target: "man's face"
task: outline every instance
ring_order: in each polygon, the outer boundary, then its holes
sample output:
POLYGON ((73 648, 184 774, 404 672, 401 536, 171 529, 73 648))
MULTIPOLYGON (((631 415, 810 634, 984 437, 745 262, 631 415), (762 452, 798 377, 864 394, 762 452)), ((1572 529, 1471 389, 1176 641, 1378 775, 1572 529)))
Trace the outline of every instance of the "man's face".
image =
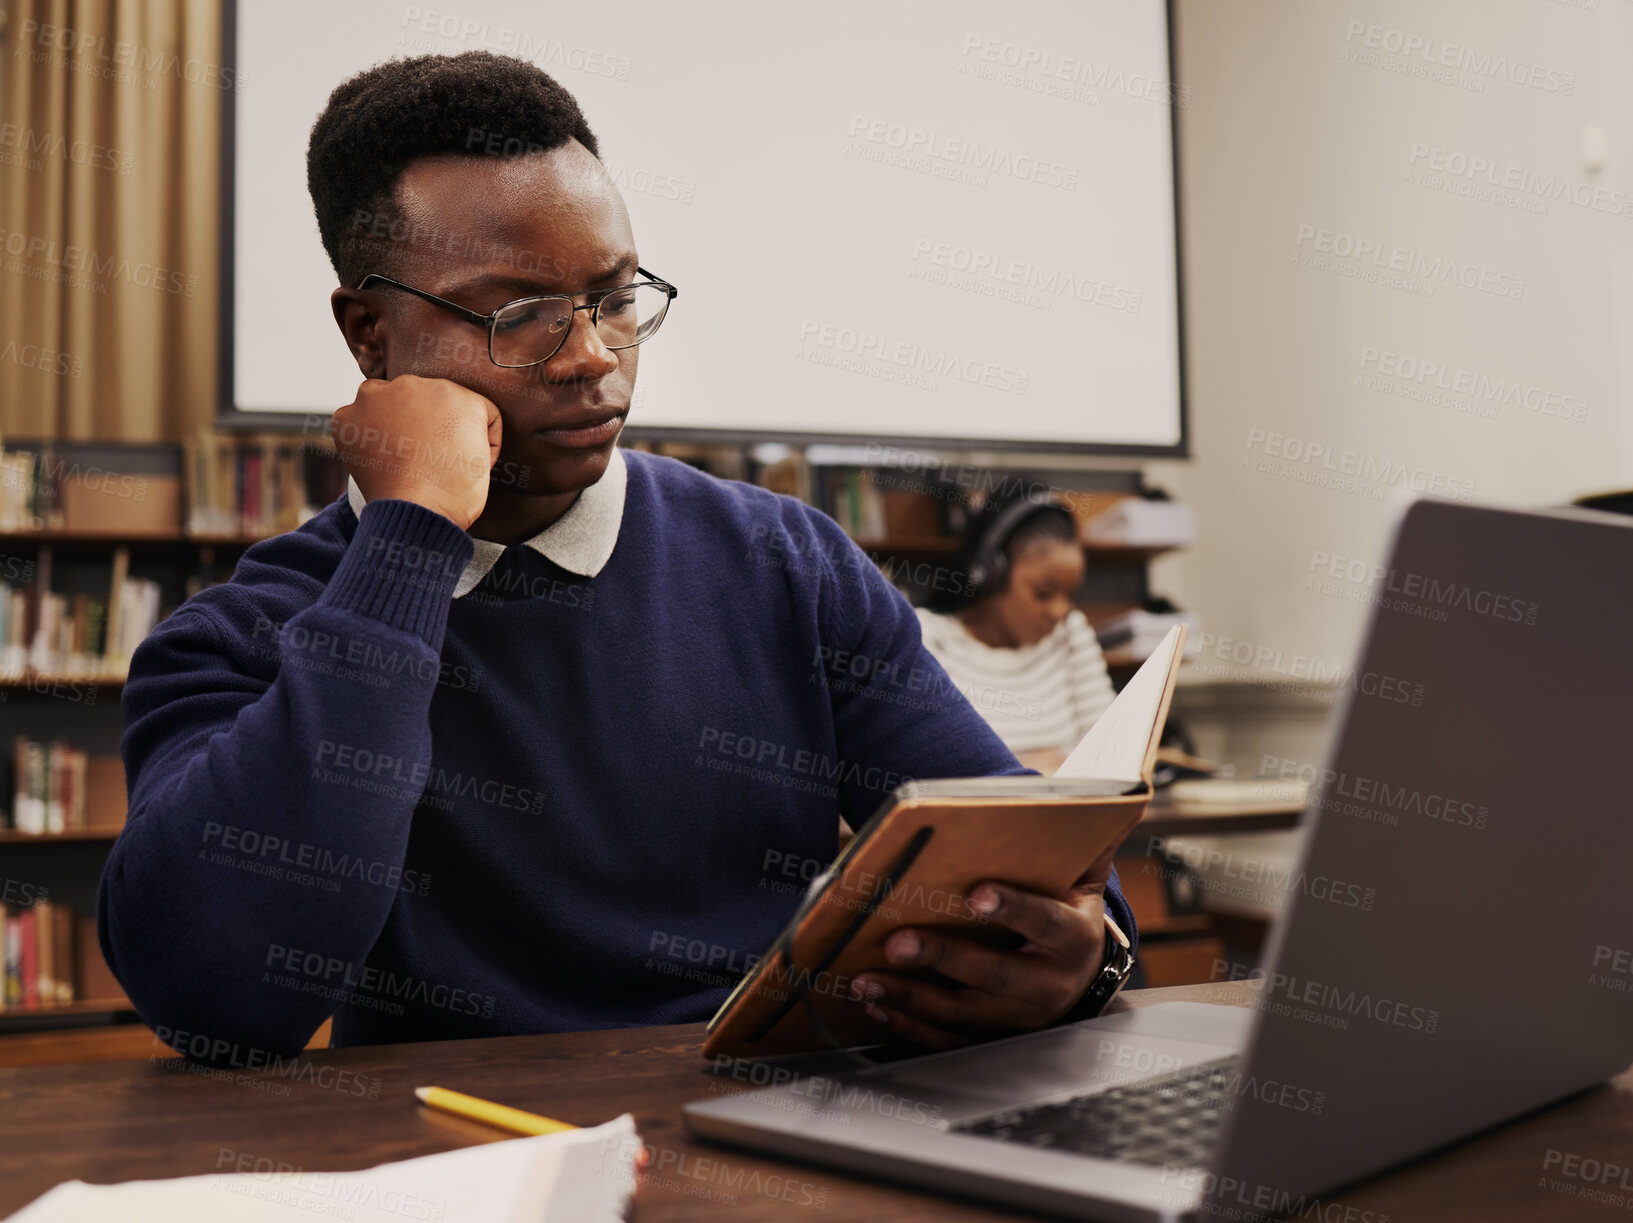
MULTIPOLYGON (((575 140, 558 149, 503 159, 447 154, 412 161, 398 180, 397 201, 411 239, 397 246, 387 275, 485 315, 521 297, 570 293, 580 305, 585 292, 634 282, 638 260, 628 216, 620 196, 600 162, 575 140)), ((452 380, 480 393, 496 404, 503 422, 503 444, 492 477, 495 486, 540 496, 578 491, 596 482, 605 471, 632 400, 639 349, 608 350, 591 324, 591 311, 577 311, 565 343, 547 362, 526 368, 504 368, 491 363, 486 329, 399 290, 384 289, 390 311, 384 377, 406 373, 452 380)))

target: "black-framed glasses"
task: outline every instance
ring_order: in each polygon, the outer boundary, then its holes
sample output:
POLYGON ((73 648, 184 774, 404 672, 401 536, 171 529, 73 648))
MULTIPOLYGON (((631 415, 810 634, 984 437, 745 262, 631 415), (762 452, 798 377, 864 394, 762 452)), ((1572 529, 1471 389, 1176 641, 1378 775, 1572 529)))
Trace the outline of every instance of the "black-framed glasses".
POLYGON ((679 289, 637 266, 637 274, 647 277, 647 281, 584 293, 585 305, 575 305, 571 295, 534 296, 513 301, 486 315, 381 274, 366 275, 355 288, 361 291, 376 283, 400 289, 488 330, 490 361, 503 368, 522 368, 546 362, 564 345, 578 311, 588 310, 603 345, 614 352, 641 344, 657 331, 679 289))

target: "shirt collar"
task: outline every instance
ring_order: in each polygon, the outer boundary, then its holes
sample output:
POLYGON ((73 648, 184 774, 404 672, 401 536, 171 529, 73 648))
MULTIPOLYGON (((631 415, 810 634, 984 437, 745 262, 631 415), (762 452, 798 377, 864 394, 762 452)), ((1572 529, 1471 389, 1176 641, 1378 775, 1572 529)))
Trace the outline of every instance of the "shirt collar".
MULTIPOLYGON (((567 571, 589 579, 595 577, 609 560, 619 536, 626 495, 627 471, 622 448, 614 447, 606 472, 596 483, 583 490, 565 515, 523 544, 567 571)), ((506 549, 498 542, 472 538, 475 550, 452 594, 457 599, 477 587, 506 549)), ((348 501, 353 513, 359 517, 366 501, 354 479, 348 476, 348 501)))

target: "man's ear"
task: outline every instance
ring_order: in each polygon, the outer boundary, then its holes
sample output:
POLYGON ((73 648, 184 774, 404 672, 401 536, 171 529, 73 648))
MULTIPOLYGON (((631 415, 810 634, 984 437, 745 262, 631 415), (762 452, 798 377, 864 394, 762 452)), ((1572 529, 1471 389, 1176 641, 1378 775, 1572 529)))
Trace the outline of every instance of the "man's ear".
POLYGON ((331 307, 336 322, 364 377, 372 379, 386 378, 389 321, 370 299, 356 290, 339 287, 331 293, 331 307))

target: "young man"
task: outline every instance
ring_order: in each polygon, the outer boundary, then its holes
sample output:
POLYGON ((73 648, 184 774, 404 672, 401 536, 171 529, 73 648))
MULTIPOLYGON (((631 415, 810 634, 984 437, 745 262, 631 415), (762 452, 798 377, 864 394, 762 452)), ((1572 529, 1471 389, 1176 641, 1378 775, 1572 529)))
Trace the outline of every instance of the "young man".
MULTIPOLYGON (((245 1049, 295 1051, 331 1013, 337 1045, 702 1021, 790 916, 804 883, 834 855, 839 815, 858 825, 906 778, 1016 773, 1020 766, 961 696, 931 705, 915 696, 952 690, 922 645, 913 610, 830 520, 795 501, 615 446, 633 391, 639 344, 660 324, 671 290, 640 269, 627 214, 573 97, 526 62, 475 52, 386 62, 338 86, 311 133, 308 176, 321 236, 339 278, 332 312, 366 380, 331 424, 351 488, 301 529, 250 548, 229 583, 203 591, 166 620, 137 650, 124 698, 131 815, 103 874, 99 913, 102 948, 142 1017, 183 1052, 231 1061, 245 1049)), ((1107 861, 1083 879, 1070 904, 985 885, 971 899, 1029 941, 1013 953, 933 931, 899 931, 889 951, 903 971, 857 981, 863 1000, 901 1036, 934 1047, 1056 1023, 1078 1004, 1103 959, 1105 911, 1134 931, 1107 861)), ((713 319, 721 360, 730 360, 731 318, 713 319)))

